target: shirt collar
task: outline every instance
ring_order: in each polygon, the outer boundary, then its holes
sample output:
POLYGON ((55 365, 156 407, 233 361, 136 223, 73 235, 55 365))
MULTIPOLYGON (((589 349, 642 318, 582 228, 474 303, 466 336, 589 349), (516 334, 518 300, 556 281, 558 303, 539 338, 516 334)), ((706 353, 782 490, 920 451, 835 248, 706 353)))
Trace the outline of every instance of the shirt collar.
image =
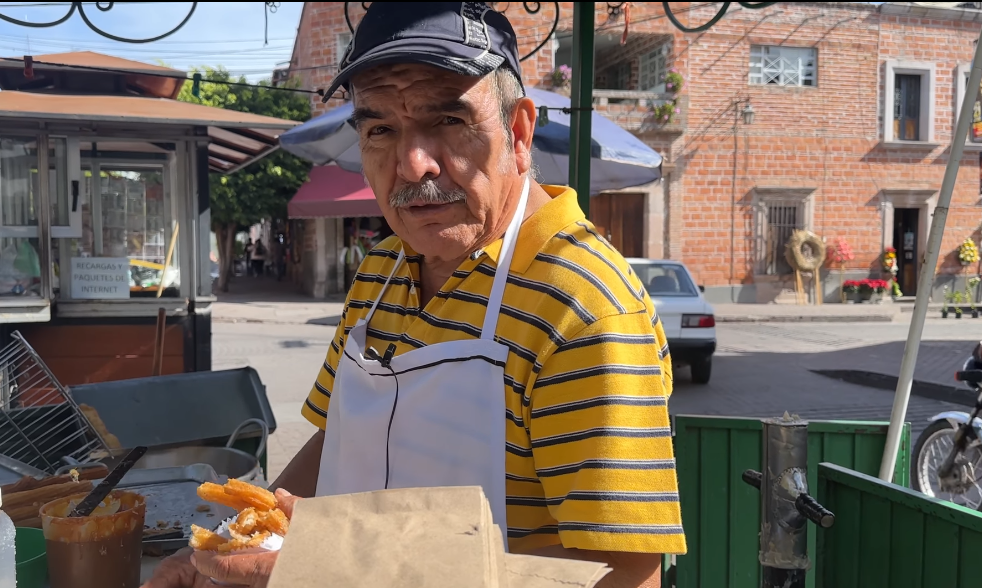
MULTIPOLYGON (((552 237, 574 222, 585 220, 585 216, 578 204, 576 191, 566 186, 539 185, 552 199, 533 214, 522 224, 519 232, 510 270, 519 273, 524 273, 539 252, 552 237)), ((497 265, 504 239, 500 238, 477 253, 477 260, 482 252, 497 265)), ((402 244, 408 257, 416 255, 409 245, 403 241, 402 244)))
MULTIPOLYGON (((534 213, 522 224, 519 232, 510 270, 519 273, 524 273, 537 255, 551 238, 571 224, 577 221, 585 220, 585 216, 578 204, 576 191, 566 186, 541 185, 542 189, 551 197, 550 201, 534 213)), ((497 265, 503 243, 503 238, 492 243, 484 249, 484 253, 497 265)))

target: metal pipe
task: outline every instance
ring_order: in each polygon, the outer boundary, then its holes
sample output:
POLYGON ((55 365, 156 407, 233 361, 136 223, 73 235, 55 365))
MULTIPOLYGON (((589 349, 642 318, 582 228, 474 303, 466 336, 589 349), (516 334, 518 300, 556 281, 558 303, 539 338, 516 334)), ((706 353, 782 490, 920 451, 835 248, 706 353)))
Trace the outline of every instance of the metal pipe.
MULTIPOLYGON (((787 417, 763 421, 763 474, 761 484, 761 499, 760 562, 763 568, 765 581, 763 586, 767 586, 768 568, 785 571, 801 570, 801 581, 810 564, 807 554, 807 519, 795 507, 797 496, 808 493, 807 476, 807 456, 808 440, 807 423, 799 419, 787 417)), ((794 588, 799 584, 791 583, 787 587, 794 588)))
POLYGON ((572 67, 570 127, 569 184, 577 193, 578 202, 585 216, 590 219, 590 200, 592 125, 592 94, 594 82, 594 35, 595 7, 594 3, 575 2, 573 12, 572 67))
POLYGON ((880 467, 879 478, 886 482, 892 482, 908 405, 917 357, 927 312, 930 293, 940 252, 946 220, 968 133, 972 121, 974 104, 982 78, 982 43, 977 42, 970 75, 956 125, 937 205, 928 239, 926 259, 921 269, 911 322, 902 360, 891 416, 886 443, 880 467))

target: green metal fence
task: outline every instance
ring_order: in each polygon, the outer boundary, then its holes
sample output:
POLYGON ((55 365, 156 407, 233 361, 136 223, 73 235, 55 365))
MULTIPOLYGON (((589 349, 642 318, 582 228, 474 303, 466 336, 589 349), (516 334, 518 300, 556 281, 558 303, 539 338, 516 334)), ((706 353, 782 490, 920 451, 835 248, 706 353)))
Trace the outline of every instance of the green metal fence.
POLYGON ((818 533, 818 558, 814 566, 820 587, 853 588, 876 586, 895 588, 967 588, 982 585, 982 513, 925 496, 921 494, 839 466, 823 463, 819 468, 817 498, 836 515, 835 526, 818 533))
MULTIPOLYGON (((662 584, 668 587, 673 576, 676 588, 758 588, 760 584, 760 568, 758 560, 760 513, 760 491, 742 482, 741 473, 747 469, 761 470, 762 448, 762 425, 758 419, 679 416, 675 418, 675 450, 679 480, 682 515, 687 541, 688 554, 677 558, 674 571, 666 566, 662 584)), ((808 479, 813 488, 818 479, 818 463, 827 462, 873 475, 878 472, 888 427, 887 423, 865 422, 809 421, 808 479)), ((906 486, 909 480, 910 426, 905 427, 894 480, 906 486)), ((810 558, 815 561, 816 529, 810 524, 809 535, 810 558)), ((815 574, 813 570, 808 577, 808 588, 815 588, 815 574)))

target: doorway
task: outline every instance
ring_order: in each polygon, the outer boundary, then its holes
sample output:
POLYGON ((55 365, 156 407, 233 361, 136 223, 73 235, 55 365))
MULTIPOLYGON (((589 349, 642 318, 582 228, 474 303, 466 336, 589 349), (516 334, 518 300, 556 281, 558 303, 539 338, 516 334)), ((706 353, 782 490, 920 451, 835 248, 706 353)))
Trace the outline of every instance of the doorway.
POLYGON ((625 257, 644 257, 645 193, 602 193, 590 199, 590 218, 600 234, 609 241, 611 245, 625 257))
POLYGON ((918 265, 919 256, 918 245, 920 241, 919 228, 919 218, 920 208, 896 208, 894 212, 894 231, 893 246, 897 253, 897 261, 898 267, 897 280, 901 290, 905 296, 916 296, 918 265))

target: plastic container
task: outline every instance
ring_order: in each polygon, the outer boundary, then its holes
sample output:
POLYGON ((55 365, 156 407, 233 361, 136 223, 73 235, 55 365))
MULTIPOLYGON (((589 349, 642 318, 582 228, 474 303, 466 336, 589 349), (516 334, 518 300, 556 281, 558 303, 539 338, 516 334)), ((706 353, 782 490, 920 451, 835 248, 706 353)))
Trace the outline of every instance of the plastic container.
POLYGON ((46 546, 50 588, 140 588, 142 541, 146 510, 144 497, 131 492, 116 490, 111 493, 89 517, 67 518, 74 504, 84 498, 85 494, 59 499, 45 504, 40 510, 46 546), (105 506, 118 500, 118 510, 104 514, 105 506))
MULTIPOLYGON (((0 511, 0 588, 16 588, 15 570, 16 562, 15 556, 16 546, 16 532, 13 523, 9 517, 5 512, 0 511)), ((2 495, 0 495, 0 506, 2 506, 2 495)))
POLYGON ((45 539, 42 530, 22 527, 16 529, 16 570, 17 588, 46 588, 48 574, 45 539))

